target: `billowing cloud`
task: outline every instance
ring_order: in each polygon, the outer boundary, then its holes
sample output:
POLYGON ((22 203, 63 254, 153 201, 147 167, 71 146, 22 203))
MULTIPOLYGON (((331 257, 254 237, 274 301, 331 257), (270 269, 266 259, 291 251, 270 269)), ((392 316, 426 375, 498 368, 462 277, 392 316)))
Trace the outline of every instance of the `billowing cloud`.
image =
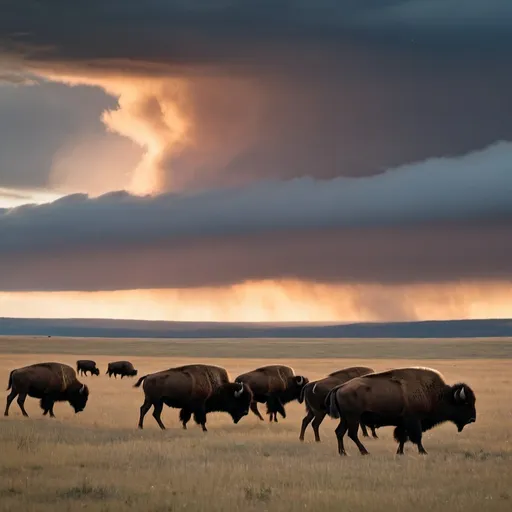
POLYGON ((285 277, 326 282, 415 282, 462 278, 512 278, 510 231, 512 216, 511 143, 501 143, 461 158, 432 160, 392 170, 380 175, 362 179, 339 178, 325 181, 299 179, 287 182, 263 182, 256 186, 214 190, 195 193, 139 197, 120 192, 92 198, 82 195, 67 196, 49 204, 26 206, 0 211, 0 289, 110 289, 180 287, 229 284, 246 280, 285 277))
MULTIPOLYGON (((244 184, 264 179, 285 179, 308 176, 320 178, 374 175, 396 166, 433 157, 460 155, 500 140, 512 140, 511 101, 512 73, 506 64, 512 47, 511 8, 507 0, 469 0, 461 10, 460 2, 435 0, 343 1, 188 2, 182 1, 95 1, 69 7, 59 2, 43 6, 22 0, 7 7, 0 23, 0 46, 6 59, 52 80, 99 86, 120 103, 104 108, 103 120, 108 130, 131 139, 144 152, 138 163, 122 166, 132 176, 114 188, 127 188, 134 192, 157 192, 244 184)), ((89 184, 78 181, 75 191, 96 192, 89 184)))

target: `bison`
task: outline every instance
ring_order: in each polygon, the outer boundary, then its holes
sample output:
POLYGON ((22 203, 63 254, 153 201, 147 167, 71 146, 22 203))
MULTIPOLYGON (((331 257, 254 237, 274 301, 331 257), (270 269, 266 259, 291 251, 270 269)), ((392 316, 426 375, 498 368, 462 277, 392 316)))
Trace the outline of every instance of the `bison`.
MULTIPOLYGON (((304 441, 304 436, 307 426, 313 421, 312 425, 314 432, 316 442, 320 442, 319 428, 327 413, 325 402, 326 397, 330 390, 339 385, 355 377, 373 373, 374 369, 366 367, 349 367, 329 374, 327 377, 317 381, 311 382, 304 386, 298 400, 300 403, 305 402, 306 410, 306 415, 303 420, 299 437, 300 441, 304 441)), ((361 424, 364 438, 369 436, 365 425, 361 424)), ((377 438, 375 428, 371 426, 373 438, 377 438)))
POLYGON ((282 365, 268 365, 238 376, 234 381, 247 384, 253 392, 253 401, 250 407, 252 412, 261 420, 264 420, 257 408, 258 402, 267 404, 267 412, 270 421, 277 422, 277 412, 286 419, 286 413, 283 405, 299 398, 302 389, 309 381, 305 376, 296 376, 294 370, 290 367, 282 365))
POLYGON ((23 405, 27 396, 40 399, 40 405, 43 410, 43 416, 49 413, 51 418, 55 417, 53 410, 54 403, 58 401, 68 401, 76 413, 83 411, 87 403, 89 392, 88 387, 77 380, 75 370, 71 367, 62 363, 51 362, 35 364, 11 371, 9 378, 7 390, 12 390, 8 396, 4 415, 8 416, 9 408, 13 400, 18 396, 17 401, 24 417, 29 417, 23 405))
POLYGON ((226 412, 230 414, 235 424, 239 422, 241 418, 248 414, 250 404, 252 400, 252 393, 249 387, 241 383, 234 383, 226 382, 227 371, 218 367, 207 365, 196 364, 173 368, 141 377, 134 386, 139 388, 142 383, 145 396, 144 402, 140 409, 139 428, 143 429, 143 419, 153 405, 153 416, 161 429, 166 429, 161 420, 161 415, 164 404, 170 407, 182 409, 180 418, 186 429, 186 423, 192 414, 196 423, 202 426, 202 431, 206 432, 206 414, 210 412, 226 412))
POLYGON ((434 369, 413 367, 396 369, 357 377, 331 390, 325 400, 329 416, 341 419, 335 431, 338 442, 339 455, 346 455, 343 438, 347 431, 349 436, 357 446, 362 456, 369 453, 358 438, 357 433, 360 422, 378 427, 387 426, 395 426, 394 437, 399 444, 397 454, 403 454, 405 442, 410 441, 417 445, 419 454, 427 454, 422 444, 422 433, 446 421, 454 423, 460 433, 465 426, 476 421, 475 394, 466 383, 458 383, 452 386, 446 384, 442 375, 434 369))
POLYGON ((76 367, 78 375, 87 375, 87 372, 90 372, 92 376, 93 375, 99 376, 100 372, 96 365, 96 362, 91 360, 78 360, 76 363, 76 367))
POLYGON ((108 363, 108 367, 106 372, 109 376, 110 379, 113 374, 116 379, 118 374, 121 378, 125 377, 133 377, 137 375, 138 371, 134 368, 132 363, 128 361, 118 361, 114 362, 108 363))

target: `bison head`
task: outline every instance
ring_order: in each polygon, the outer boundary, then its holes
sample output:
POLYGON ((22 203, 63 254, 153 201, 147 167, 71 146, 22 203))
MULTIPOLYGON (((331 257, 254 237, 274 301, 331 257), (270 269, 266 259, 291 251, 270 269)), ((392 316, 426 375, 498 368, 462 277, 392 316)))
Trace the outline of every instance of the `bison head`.
POLYGON ((68 400, 70 404, 74 409, 76 413, 83 411, 85 407, 88 400, 89 392, 87 385, 80 385, 80 387, 74 388, 68 395, 68 400))
POLYGON ((93 368, 91 372, 93 376, 94 375, 99 376, 100 373, 98 368, 93 368))
POLYGON ((234 423, 237 424, 242 418, 248 414, 250 405, 252 400, 252 392, 246 384, 242 383, 229 383, 219 388, 222 395, 222 409, 231 415, 234 423))
POLYGON ((466 425, 476 421, 476 410, 475 405, 476 399, 474 393, 468 385, 464 384, 457 384, 451 387, 450 399, 451 411, 451 420, 457 427, 460 433, 466 425))
POLYGON ((137 375, 138 371, 139 370, 133 369, 132 370, 128 370, 127 373, 128 376, 132 376, 133 377, 137 375))
POLYGON ((305 385, 309 383, 309 378, 302 376, 295 376, 289 378, 288 388, 292 393, 292 399, 299 399, 301 392, 305 385))

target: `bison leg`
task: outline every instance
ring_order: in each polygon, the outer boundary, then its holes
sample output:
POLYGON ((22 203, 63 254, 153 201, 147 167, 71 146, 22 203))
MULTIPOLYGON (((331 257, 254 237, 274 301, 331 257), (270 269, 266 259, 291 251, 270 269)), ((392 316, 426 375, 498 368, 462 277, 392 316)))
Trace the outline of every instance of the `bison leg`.
POLYGON ((365 424, 361 422, 360 421, 360 425, 362 432, 363 437, 369 437, 367 429, 365 424))
POLYGON ((346 455, 346 451, 345 451, 343 438, 347 431, 348 427, 346 423, 347 422, 340 418, 340 422, 335 430, 336 438, 337 436, 338 445, 338 449, 339 455, 344 456, 346 455))
POLYGON ((140 415, 139 419, 138 428, 143 429, 143 424, 144 418, 147 413, 151 407, 152 406, 152 402, 146 397, 144 402, 142 406, 140 408, 140 415))
POLYGON ((201 425, 203 432, 207 432, 206 423, 206 413, 204 404, 199 404, 201 405, 196 406, 194 413, 194 419, 197 424, 201 425))
POLYGON ((375 426, 371 425, 373 426, 370 426, 372 432, 372 436, 374 439, 378 439, 378 436, 376 432, 375 426))
POLYGON ((154 404, 153 416, 161 429, 165 431, 165 426, 161 420, 161 415, 163 408, 163 402, 161 401, 154 404))
POLYGON ((414 419, 408 419, 406 422, 406 428, 408 436, 411 441, 412 442, 417 445, 418 449, 418 453, 422 455, 426 455, 427 453, 422 444, 422 434, 421 421, 414 419))
POLYGON ((316 415, 316 416, 313 421, 312 425, 313 431, 314 429, 315 440, 316 442, 320 442, 319 428, 322 422, 326 415, 326 414, 327 413, 323 412, 321 413, 316 415))
POLYGON ((12 402, 16 397, 18 393, 13 389, 7 398, 5 412, 4 411, 4 416, 8 416, 9 409, 12 402))
POLYGON ((250 405, 250 408, 253 413, 262 421, 264 421, 264 419, 260 413, 257 406, 257 402, 256 401, 252 401, 250 405))
POLYGON ((368 455, 369 453, 361 442, 358 437, 359 421, 354 421, 356 420, 350 419, 348 426, 348 435, 351 440, 356 444, 362 456, 363 455, 368 455))
POLYGON ((187 430, 187 422, 190 420, 192 416, 192 412, 190 410, 186 409, 181 409, 179 416, 181 423, 182 421, 183 429, 187 430))
POLYGON ((28 417, 28 415, 24 407, 24 403, 26 399, 27 395, 26 393, 20 393, 18 397, 17 402, 22 412, 23 416, 28 417))
POLYGON ((398 443, 398 448, 396 454, 399 455, 403 455, 404 453, 404 446, 408 439, 407 433, 405 429, 403 427, 397 426, 395 429, 393 434, 394 438, 398 443))
POLYGON ((306 416, 303 418, 299 438, 300 441, 304 441, 304 437, 306 429, 309 424, 313 419, 315 417, 313 413, 310 411, 308 411, 306 416))

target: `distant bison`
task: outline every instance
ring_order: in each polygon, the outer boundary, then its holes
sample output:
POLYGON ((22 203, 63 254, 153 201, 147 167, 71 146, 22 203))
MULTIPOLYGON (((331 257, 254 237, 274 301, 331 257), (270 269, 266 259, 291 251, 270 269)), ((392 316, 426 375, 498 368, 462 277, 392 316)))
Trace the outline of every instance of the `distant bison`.
POLYGON ((87 375, 87 372, 90 372, 92 376, 93 375, 99 376, 100 372, 96 365, 96 362, 91 360, 79 360, 76 362, 76 366, 78 375, 87 375))
POLYGON ((452 386, 446 384, 441 374, 433 369, 425 368, 401 368, 357 377, 331 390, 326 399, 326 406, 331 417, 340 419, 340 423, 336 429, 339 454, 346 455, 343 438, 347 431, 349 436, 358 447, 362 455, 369 454, 358 438, 357 433, 360 422, 378 427, 387 426, 395 426, 394 437, 399 444, 397 454, 403 454, 404 445, 409 440, 417 445, 419 454, 427 454, 422 444, 422 433, 443 422, 450 421, 456 425, 460 433, 466 425, 476 421, 475 394, 467 384, 459 383, 452 386))
POLYGON ((115 362, 108 363, 108 367, 106 372, 110 379, 113 374, 116 379, 119 374, 121 378, 125 377, 133 377, 137 375, 138 371, 134 367, 132 363, 128 361, 117 361, 115 362))
POLYGON ((17 402, 24 416, 28 416, 23 404, 28 396, 40 399, 40 404, 44 415, 49 413, 51 418, 55 417, 53 411, 54 403, 58 401, 68 401, 76 413, 83 411, 87 403, 89 392, 87 386, 78 381, 75 371, 72 367, 61 363, 50 362, 35 364, 11 371, 9 378, 7 390, 12 389, 8 396, 4 415, 8 416, 9 408, 14 398, 18 396, 17 402))
POLYGON ((255 415, 261 420, 264 420, 257 408, 257 402, 263 403, 267 403, 267 412, 270 421, 277 422, 277 412, 286 419, 286 413, 284 407, 285 404, 298 399, 302 389, 309 381, 305 376, 296 376, 294 370, 290 367, 283 365, 268 365, 238 376, 234 382, 242 382, 248 385, 253 393, 253 401, 250 408, 255 415))
POLYGON ((193 364, 170 369, 144 376, 139 379, 135 386, 139 388, 142 383, 146 399, 140 409, 139 428, 143 429, 143 419, 153 405, 153 416, 161 429, 166 429, 160 417, 164 404, 170 407, 182 409, 180 416, 183 422, 182 414, 193 414, 195 422, 201 426, 203 431, 206 432, 206 413, 216 411, 229 413, 236 425, 243 416, 247 415, 252 398, 251 390, 245 385, 226 382, 227 371, 216 366, 193 364))
MULTIPOLYGON (((313 421, 312 425, 316 441, 320 443, 319 428, 327 413, 325 402, 326 397, 330 390, 337 386, 346 382, 355 377, 373 373, 374 369, 366 367, 349 367, 329 374, 327 377, 317 381, 311 382, 304 386, 298 400, 300 403, 305 402, 306 410, 307 415, 303 418, 299 439, 304 442, 304 436, 307 426, 313 421)), ((369 436, 365 425, 361 424, 364 438, 369 436)), ((373 438, 377 438, 374 427, 372 427, 373 438)))

